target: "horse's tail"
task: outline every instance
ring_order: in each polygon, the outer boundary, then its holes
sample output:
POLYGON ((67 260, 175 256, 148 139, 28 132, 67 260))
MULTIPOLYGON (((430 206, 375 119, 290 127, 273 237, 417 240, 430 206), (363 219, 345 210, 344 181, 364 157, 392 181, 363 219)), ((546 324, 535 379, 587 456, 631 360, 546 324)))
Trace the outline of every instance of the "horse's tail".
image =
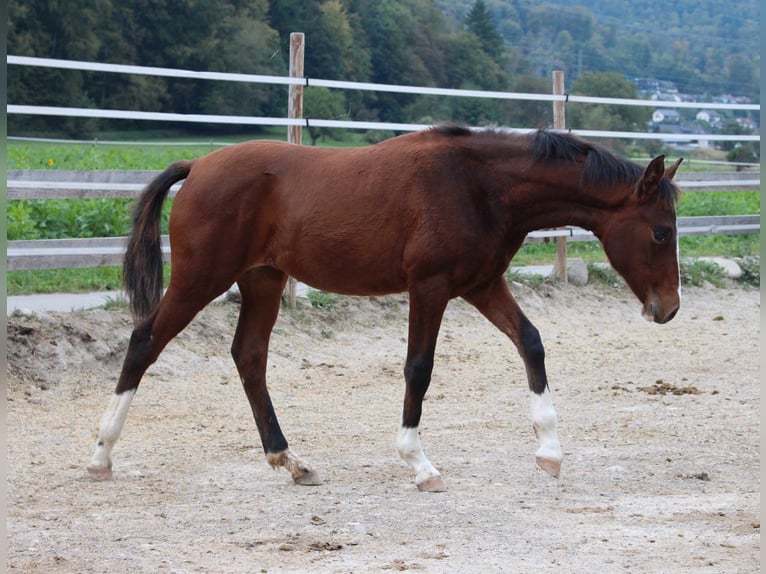
POLYGON ((162 296, 163 284, 163 259, 162 255, 160 223, 163 204, 172 185, 186 178, 194 161, 178 161, 170 166, 147 185, 136 203, 133 213, 133 227, 128 242, 123 264, 123 283, 129 298, 132 315, 137 322, 150 315, 157 307, 162 296))

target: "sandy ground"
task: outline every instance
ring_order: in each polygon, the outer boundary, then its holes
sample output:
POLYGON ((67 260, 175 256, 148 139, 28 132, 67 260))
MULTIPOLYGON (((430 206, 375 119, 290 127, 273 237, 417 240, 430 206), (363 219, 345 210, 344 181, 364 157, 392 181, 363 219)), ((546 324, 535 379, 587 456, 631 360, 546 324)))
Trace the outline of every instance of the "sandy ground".
POLYGON ((499 572, 754 573, 760 571, 760 485, 759 290, 688 288, 679 316, 667 326, 650 325, 641 319, 638 304, 626 291, 595 287, 516 287, 518 299, 543 335, 565 457, 562 475, 557 481, 536 468, 524 370, 511 344, 467 304, 457 301, 448 307, 437 350, 437 362, 421 430, 425 452, 446 477, 447 493, 420 493, 394 446, 402 399, 407 305, 405 297, 339 299, 330 309, 311 309, 305 299, 297 310, 283 312, 272 338, 269 372, 272 397, 292 448, 314 465, 325 481, 320 487, 295 487, 286 471, 272 471, 265 462, 252 418, 228 350, 239 306, 230 302, 210 306, 171 344, 143 380, 114 455, 115 480, 95 483, 86 474, 100 418, 112 393, 132 323, 124 309, 9 317, 8 433, 9 437, 9 571, 22 573, 256 572, 499 572))

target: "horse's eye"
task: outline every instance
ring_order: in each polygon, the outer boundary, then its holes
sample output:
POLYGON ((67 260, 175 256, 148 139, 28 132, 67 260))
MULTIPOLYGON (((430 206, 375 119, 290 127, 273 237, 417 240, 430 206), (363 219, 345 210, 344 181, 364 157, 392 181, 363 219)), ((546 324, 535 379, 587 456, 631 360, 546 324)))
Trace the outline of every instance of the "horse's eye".
POLYGON ((671 230, 664 228, 654 228, 653 231, 653 236, 654 240, 658 243, 663 244, 667 243, 670 239, 672 234, 671 230))

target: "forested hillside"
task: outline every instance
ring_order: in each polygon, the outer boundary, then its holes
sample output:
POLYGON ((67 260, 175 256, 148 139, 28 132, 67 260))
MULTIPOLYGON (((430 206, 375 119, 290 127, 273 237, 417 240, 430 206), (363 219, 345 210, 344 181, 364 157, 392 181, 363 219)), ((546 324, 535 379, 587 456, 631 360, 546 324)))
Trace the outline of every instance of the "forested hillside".
MULTIPOLYGON (((759 102, 759 76, 760 54, 759 31, 759 0, 672 0, 550 0, 541 3, 529 0, 483 0, 511 50, 517 50, 534 73, 548 74, 551 69, 564 69, 573 80, 583 72, 617 71, 634 77, 647 77, 674 82, 682 93, 745 96, 759 102)), ((434 0, 453 22, 461 22, 476 0, 434 0)))
MULTIPOLYGON (((675 81, 682 91, 712 95, 728 92, 759 99, 757 57, 758 6, 755 0, 731 2, 680 0, 665 6, 653 0, 598 0, 584 8, 565 0, 544 4, 515 0, 109 0, 89 1, 9 0, 8 54, 231 72, 286 75, 289 32, 306 33, 305 74, 309 77, 458 88, 550 92, 550 71, 565 69, 568 83, 582 93, 600 89, 634 98, 635 88, 624 76, 652 76, 675 81)), ((283 116, 286 108, 286 87, 57 70, 8 66, 8 103, 200 113, 283 116)), ((528 127, 544 126, 550 122, 550 105, 308 88, 305 95, 305 114, 313 117, 368 120, 427 122, 452 119, 478 125, 490 123, 528 127)), ((79 136, 108 127, 124 130, 131 122, 8 116, 8 133, 52 133, 79 136)), ((617 119, 623 129, 642 124, 647 118, 626 115, 617 119)), ((194 130, 236 130, 231 127, 198 127, 194 130)))

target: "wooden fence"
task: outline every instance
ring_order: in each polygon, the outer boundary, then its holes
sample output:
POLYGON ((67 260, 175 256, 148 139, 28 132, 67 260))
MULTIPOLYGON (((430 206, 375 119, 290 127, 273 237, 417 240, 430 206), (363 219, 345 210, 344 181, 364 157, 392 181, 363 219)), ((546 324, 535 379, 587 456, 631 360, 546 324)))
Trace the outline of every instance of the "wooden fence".
MULTIPOLYGON (((33 170, 29 171, 8 171, 7 176, 7 188, 8 200, 94 199, 135 198, 143 188, 160 171, 94 171, 33 170)), ((7 241, 7 270, 35 270, 59 268, 92 267, 121 265, 126 238, 122 237, 7 241)), ((678 220, 679 236, 760 233, 760 215, 738 215, 733 216, 682 217, 678 220)), ((678 174, 678 185, 686 192, 709 190, 751 190, 760 188, 760 172, 718 172, 700 173, 692 172, 678 174)), ((568 241, 587 241, 597 239, 589 232, 575 226, 558 229, 532 232, 527 237, 527 242, 542 242, 563 236, 568 241)), ((163 250, 167 259, 170 252, 168 238, 163 236, 163 250)), ((174 195, 180 187, 180 183, 171 187, 170 196, 174 195)))
MULTIPOLYGON (((288 118, 269 118, 238 116, 219 116, 15 105, 9 104, 6 111, 10 114, 48 115, 72 117, 99 117, 120 119, 287 126, 292 140, 300 142, 300 127, 304 125, 350 129, 382 129, 398 131, 412 131, 428 126, 377 122, 345 121, 302 118, 299 100, 304 86, 448 96, 543 101, 552 102, 558 128, 565 128, 564 109, 566 102, 639 106, 656 106, 652 101, 570 95, 563 92, 563 73, 554 71, 554 93, 550 95, 433 88, 421 86, 401 86, 303 78, 303 33, 291 34, 290 77, 231 74, 13 56, 6 56, 7 64, 142 75, 191 78, 207 80, 289 85, 288 118)), ((134 198, 158 171, 73 171, 8 171, 7 186, 9 200, 33 199, 134 198)), ((96 238, 19 241, 7 241, 7 270, 89 267, 120 265, 124 251, 125 238, 96 238)), ((760 215, 735 216, 691 217, 679 219, 679 235, 760 233, 760 215)), ((760 189, 760 171, 695 174, 679 174, 680 186, 687 191, 718 189, 760 189)), ((574 227, 529 233, 527 242, 556 241, 558 245, 557 274, 566 281, 566 241, 595 240, 590 232, 574 227)), ((638 139, 667 139, 669 134, 577 130, 578 134, 585 137, 608 137, 638 139)), ((688 102, 663 102, 663 107, 707 108, 739 110, 760 110, 760 105, 698 103, 688 102)), ((760 135, 710 135, 706 138, 724 141, 759 141, 760 135)), ((682 134, 681 139, 688 142, 700 139, 700 135, 682 134)), ((169 244, 164 237, 164 254, 169 256, 169 244)))

